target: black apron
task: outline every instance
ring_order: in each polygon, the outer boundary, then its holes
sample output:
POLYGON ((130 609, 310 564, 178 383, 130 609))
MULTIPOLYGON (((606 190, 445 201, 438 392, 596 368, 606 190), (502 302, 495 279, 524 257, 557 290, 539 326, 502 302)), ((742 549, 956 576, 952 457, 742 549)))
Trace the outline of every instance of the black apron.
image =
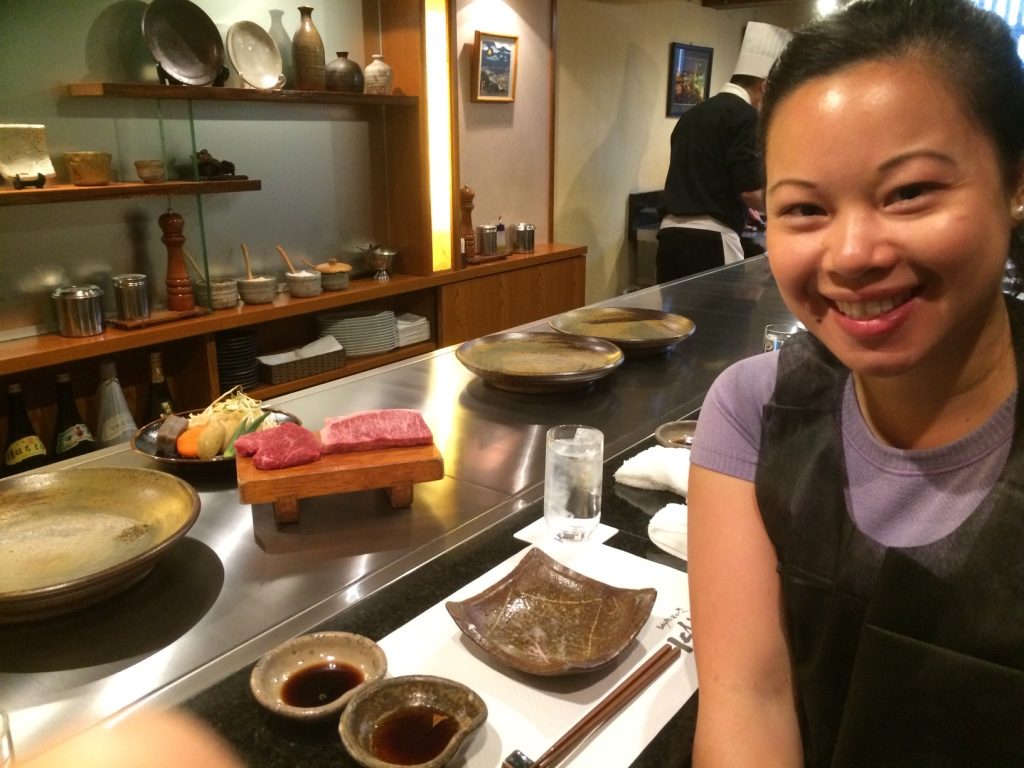
POLYGON ((841 432, 841 402, 848 371, 816 338, 803 333, 787 342, 780 354, 777 386, 765 410, 755 491, 764 523, 777 552, 805 760, 807 766, 915 766, 1024 766, 1024 427, 1024 306, 1008 299, 1019 381, 1014 434, 1008 462, 985 500, 957 530, 931 545, 888 549, 857 530, 848 512, 844 492, 847 484, 841 432))

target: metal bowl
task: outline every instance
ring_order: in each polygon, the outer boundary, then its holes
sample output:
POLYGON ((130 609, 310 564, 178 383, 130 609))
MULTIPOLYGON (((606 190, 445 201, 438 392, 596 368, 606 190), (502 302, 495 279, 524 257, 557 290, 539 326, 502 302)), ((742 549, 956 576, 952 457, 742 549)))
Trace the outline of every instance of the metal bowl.
POLYGON ((131 586, 149 573, 161 555, 190 529, 199 514, 200 500, 195 488, 177 477, 155 470, 126 468, 80 467, 24 475, 0 482, 0 550, 4 565, 0 570, 0 622, 19 622, 65 613, 96 603, 131 586))

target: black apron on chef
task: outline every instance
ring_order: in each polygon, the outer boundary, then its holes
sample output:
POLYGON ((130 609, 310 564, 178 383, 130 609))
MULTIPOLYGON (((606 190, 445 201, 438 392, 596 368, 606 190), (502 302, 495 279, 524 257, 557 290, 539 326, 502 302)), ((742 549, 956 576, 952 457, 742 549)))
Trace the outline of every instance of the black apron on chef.
MULTIPOLYGON (((756 494, 766 528, 777 552, 806 765, 841 767, 1024 766, 1024 404, 1019 387, 1013 443, 1007 463, 986 499, 958 529, 932 545, 888 549, 857 530, 848 512, 844 489, 847 485, 841 433, 841 402, 848 371, 812 335, 801 334, 787 342, 780 354, 778 380, 771 401, 765 406, 756 494)), ((1024 383, 1024 309, 1017 301, 1008 301, 1020 383, 1024 383)))

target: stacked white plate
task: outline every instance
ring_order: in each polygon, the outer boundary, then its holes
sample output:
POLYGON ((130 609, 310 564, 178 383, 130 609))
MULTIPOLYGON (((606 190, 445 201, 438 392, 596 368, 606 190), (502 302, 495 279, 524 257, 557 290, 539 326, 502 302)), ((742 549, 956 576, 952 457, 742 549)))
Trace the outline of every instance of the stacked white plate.
POLYGON ((225 391, 237 385, 245 387, 255 387, 258 383, 258 361, 256 355, 256 339, 254 331, 240 330, 220 333, 216 335, 217 362, 221 390, 225 391))
POLYGON ((320 336, 329 335, 337 339, 345 349, 347 357, 379 354, 395 349, 398 345, 398 329, 394 313, 390 311, 352 311, 344 312, 325 313, 318 316, 320 336))
POLYGON ((430 325, 427 318, 409 313, 404 313, 396 316, 396 322, 398 334, 398 347, 430 340, 430 325))

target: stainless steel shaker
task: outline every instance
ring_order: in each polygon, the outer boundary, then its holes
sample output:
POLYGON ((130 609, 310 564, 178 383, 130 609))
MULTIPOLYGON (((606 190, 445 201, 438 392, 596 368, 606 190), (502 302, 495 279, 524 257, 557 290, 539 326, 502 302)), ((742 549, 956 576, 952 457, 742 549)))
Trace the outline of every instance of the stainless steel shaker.
POLYGON ((148 318, 150 314, 147 280, 147 275, 139 273, 128 273, 115 276, 112 278, 118 315, 121 320, 131 320, 148 318))

